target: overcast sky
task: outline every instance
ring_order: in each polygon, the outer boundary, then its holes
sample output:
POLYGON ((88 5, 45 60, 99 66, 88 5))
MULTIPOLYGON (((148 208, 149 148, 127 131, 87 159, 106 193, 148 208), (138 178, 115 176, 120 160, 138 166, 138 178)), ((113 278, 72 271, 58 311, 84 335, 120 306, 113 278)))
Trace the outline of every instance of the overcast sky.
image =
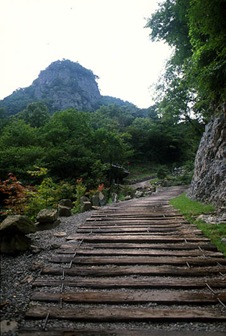
POLYGON ((17 89, 29 86, 47 66, 57 60, 68 59, 79 63, 99 77, 98 84, 101 94, 115 97, 129 101, 141 108, 148 107, 153 103, 151 85, 157 82, 164 65, 170 54, 169 47, 161 43, 152 43, 149 37, 150 29, 144 28, 146 21, 156 9, 159 1, 155 0, 0 0, 0 44, 1 48, 0 57, 0 99, 4 98, 17 89))

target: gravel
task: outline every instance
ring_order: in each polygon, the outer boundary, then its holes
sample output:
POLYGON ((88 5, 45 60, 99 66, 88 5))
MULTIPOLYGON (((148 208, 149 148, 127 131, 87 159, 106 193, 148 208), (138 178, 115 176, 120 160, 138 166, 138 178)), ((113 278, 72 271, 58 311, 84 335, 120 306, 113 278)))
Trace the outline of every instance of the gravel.
POLYGON ((23 254, 16 256, 1 255, 1 285, 0 296, 1 308, 0 312, 1 320, 1 336, 17 335, 16 331, 12 331, 18 326, 22 325, 24 320, 24 314, 27 308, 32 290, 32 283, 35 278, 39 276, 42 266, 60 245, 64 244, 68 235, 75 234, 77 229, 94 211, 89 211, 69 217, 61 217, 61 224, 55 228, 34 233, 28 235, 32 240, 32 246, 31 250, 23 254), (60 237, 54 236, 60 232, 66 233, 60 237), (3 331, 8 329, 8 332, 3 331))

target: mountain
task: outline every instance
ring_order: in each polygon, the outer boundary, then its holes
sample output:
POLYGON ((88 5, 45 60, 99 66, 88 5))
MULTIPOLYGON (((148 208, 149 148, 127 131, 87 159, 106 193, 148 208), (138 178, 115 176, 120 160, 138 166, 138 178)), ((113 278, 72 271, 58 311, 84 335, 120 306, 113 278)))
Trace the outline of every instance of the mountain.
POLYGON ((96 80, 98 77, 94 75, 92 71, 85 68, 78 63, 67 60, 52 62, 45 70, 41 71, 37 79, 34 80, 30 87, 25 88, 21 88, 13 92, 12 94, 0 101, 0 107, 6 109, 7 114, 11 115, 15 114, 24 109, 30 103, 39 101, 47 105, 51 113, 52 112, 60 110, 64 110, 71 107, 82 111, 91 111, 96 109, 101 103, 102 98, 96 80))

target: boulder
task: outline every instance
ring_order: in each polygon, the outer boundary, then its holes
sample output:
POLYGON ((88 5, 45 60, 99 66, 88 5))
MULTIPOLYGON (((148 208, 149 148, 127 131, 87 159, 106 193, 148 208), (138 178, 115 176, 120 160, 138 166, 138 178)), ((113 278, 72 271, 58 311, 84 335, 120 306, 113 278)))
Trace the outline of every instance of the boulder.
POLYGON ((92 210, 92 203, 89 201, 84 201, 82 204, 81 211, 83 212, 92 210))
POLYGON ((73 206, 72 201, 69 199, 64 199, 60 200, 58 204, 62 206, 69 207, 67 208, 72 208, 73 206))
POLYGON ((58 210, 54 209, 42 209, 38 214, 36 220, 37 218, 36 229, 39 230, 46 230, 54 228, 60 224, 61 222, 58 218, 59 215, 58 210))
POLYGON ((72 212, 71 214, 71 209, 70 207, 64 206, 60 204, 58 204, 58 211, 59 217, 67 217, 71 216, 72 212))
POLYGON ((52 223, 56 221, 59 215, 58 211, 55 209, 43 209, 38 213, 37 218, 36 218, 39 223, 52 223))
POLYGON ((99 195, 97 194, 96 194, 92 196, 92 205, 96 207, 96 206, 99 207, 100 205, 99 195))
POLYGON ((36 231, 35 225, 28 217, 20 215, 13 215, 7 217, 0 225, 0 237, 1 253, 12 254, 25 251, 29 249, 31 243, 31 239, 26 236, 26 234, 33 233, 36 231))

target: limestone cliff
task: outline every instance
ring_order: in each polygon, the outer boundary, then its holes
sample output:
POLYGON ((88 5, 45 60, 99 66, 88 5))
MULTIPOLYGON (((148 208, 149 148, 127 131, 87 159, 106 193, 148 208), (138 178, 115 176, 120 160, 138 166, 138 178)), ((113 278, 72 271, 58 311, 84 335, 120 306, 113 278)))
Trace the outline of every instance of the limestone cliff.
POLYGON ((218 207, 226 207, 226 111, 224 106, 221 114, 212 118, 212 119, 206 126, 206 128, 201 140, 195 161, 195 167, 193 179, 188 194, 191 198, 216 205, 218 207))

